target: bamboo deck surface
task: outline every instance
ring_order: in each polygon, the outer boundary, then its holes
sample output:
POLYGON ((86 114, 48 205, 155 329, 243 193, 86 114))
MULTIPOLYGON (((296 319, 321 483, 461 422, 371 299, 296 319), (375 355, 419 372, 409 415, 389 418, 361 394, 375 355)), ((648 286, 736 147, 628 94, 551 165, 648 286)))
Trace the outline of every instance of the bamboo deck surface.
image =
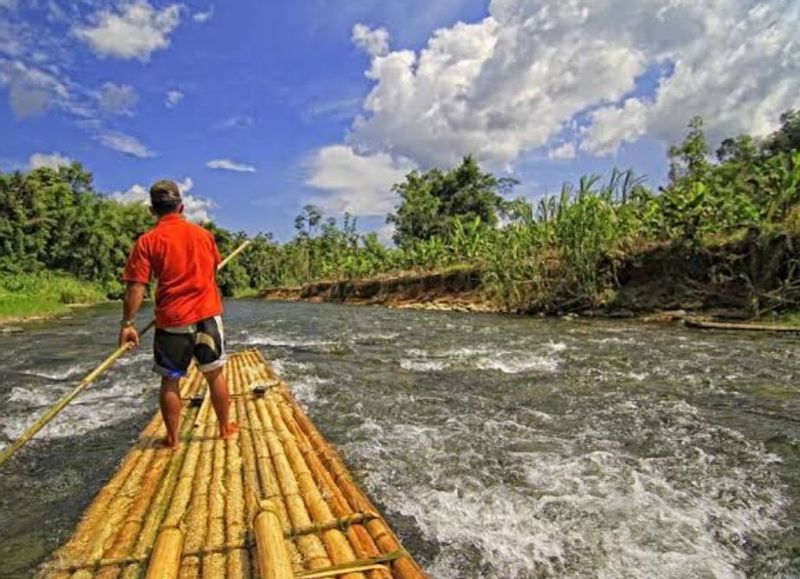
MULTIPOLYGON (((337 452, 327 443, 297 403, 286 384, 278 379, 259 352, 251 350, 231 355, 226 370, 232 398, 231 416, 241 425, 239 434, 227 441, 218 438, 216 418, 208 395, 199 403, 188 402, 206 390, 202 375, 194 368, 180 386, 186 402, 181 424, 181 446, 176 452, 158 446, 166 431, 159 415, 154 416, 109 482, 102 488, 82 516, 72 537, 39 569, 37 576, 55 579, 126 578, 144 577, 149 565, 171 547, 160 545, 151 559, 157 536, 170 541, 169 532, 182 531, 184 542, 173 549, 175 561, 181 561, 175 575, 184 578, 256 578, 269 576, 267 568, 260 569, 253 528, 255 519, 270 504, 281 531, 294 577, 342 577, 348 579, 416 579, 426 577, 358 486, 352 480, 337 452), (252 390, 262 386, 263 394, 252 390)), ((165 577, 169 574, 151 570, 147 576, 165 577)))

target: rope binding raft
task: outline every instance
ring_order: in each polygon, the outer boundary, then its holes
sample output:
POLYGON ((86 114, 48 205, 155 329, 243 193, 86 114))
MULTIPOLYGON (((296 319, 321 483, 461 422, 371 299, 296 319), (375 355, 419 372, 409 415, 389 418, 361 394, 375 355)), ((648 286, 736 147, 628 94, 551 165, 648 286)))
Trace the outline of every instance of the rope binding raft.
MULTIPOLYGON (((77 384, 75 388, 64 396, 55 404, 51 407, 11 445, 0 453, 0 467, 4 466, 17 451, 25 445, 45 426, 51 421, 76 397, 93 382, 102 375, 120 358, 133 348, 133 343, 128 342, 116 350, 77 384)), ((221 262, 216 271, 220 270, 243 251, 252 242, 247 239, 221 262)), ((156 320, 151 320, 138 334, 143 335, 153 328, 156 320)))

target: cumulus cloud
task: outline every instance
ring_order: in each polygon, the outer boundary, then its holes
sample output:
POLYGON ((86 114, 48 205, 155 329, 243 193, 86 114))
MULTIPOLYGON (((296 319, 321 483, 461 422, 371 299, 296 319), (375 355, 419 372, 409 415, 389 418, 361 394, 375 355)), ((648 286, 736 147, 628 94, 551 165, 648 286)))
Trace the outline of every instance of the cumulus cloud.
POLYGON ((643 0, 633 3, 616 0, 491 0, 488 17, 476 23, 460 23, 436 31, 420 51, 400 50, 390 52, 368 27, 353 30, 352 40, 373 55, 367 75, 374 85, 350 131, 347 143, 360 151, 409 158, 424 167, 455 164, 467 152, 496 168, 512 164, 523 153, 558 142, 578 120, 579 149, 595 155, 612 154, 622 142, 631 142, 645 135, 668 143, 680 139, 690 116, 703 115, 712 140, 745 132, 763 134, 775 128, 780 112, 800 105, 800 43, 796 42, 800 21, 800 4, 791 0, 689 2, 672 0, 643 0))
MULTIPOLYGON (((648 111, 646 103, 636 98, 631 98, 626 100, 622 106, 615 106, 603 107, 592 112, 590 125, 581 131, 584 137, 581 144, 581 150, 590 152, 600 156, 616 153, 619 145, 625 142, 633 142, 645 133, 648 111)), ((678 125, 683 128, 683 124, 678 125)))
POLYGON ((68 157, 55 152, 51 153, 52 154, 36 153, 30 156, 28 163, 28 168, 32 170, 39 168, 44 167, 56 170, 61 166, 69 166, 74 161, 68 157))
POLYGON ((351 37, 352 42, 371 56, 381 56, 387 54, 389 50, 389 32, 384 28, 370 29, 366 24, 358 23, 353 26, 351 37))
POLYGON ((142 158, 147 158, 154 157, 155 153, 133 136, 117 132, 102 133, 98 137, 100 143, 109 148, 133 157, 142 158))
POLYGON ((178 90, 170 90, 166 92, 165 103, 165 107, 172 109, 178 106, 178 104, 182 101, 184 97, 184 93, 178 90))
MULTIPOLYGON (((200 223, 211 221, 209 211, 216 206, 212 200, 207 198, 193 196, 189 194, 194 185, 193 181, 189 176, 182 181, 176 182, 179 188, 184 206, 184 214, 189 220, 200 223)), ((150 204, 149 189, 139 184, 135 184, 125 191, 119 191, 111 194, 111 198, 123 203, 137 203, 146 205, 150 204)))
POLYGON ((180 22, 181 7, 177 3, 167 6, 161 10, 155 8, 145 0, 136 0, 131 2, 124 3, 113 10, 100 10, 90 17, 90 24, 76 26, 71 30, 75 36, 87 43, 96 54, 101 57, 110 56, 122 59, 137 59, 147 62, 153 52, 167 48, 170 43, 169 36, 180 22))
POLYGON ((552 160, 567 160, 574 159, 576 155, 576 148, 574 143, 568 142, 554 148, 548 151, 548 158, 552 160))
POLYGON ((309 176, 305 184, 328 193, 324 196, 313 200, 313 202, 332 212, 349 212, 355 215, 382 215, 394 209, 397 199, 391 188, 393 184, 403 181, 406 174, 414 169, 415 165, 406 159, 395 161, 387 154, 360 155, 351 148, 343 145, 334 145, 321 148, 314 153, 309 162, 309 176))
POLYGON ((129 116, 133 115, 133 110, 139 99, 138 95, 133 87, 126 85, 119 85, 112 82, 107 82, 102 85, 100 90, 96 95, 100 109, 103 113, 114 115, 125 115, 129 116))
POLYGON ((210 20, 214 15, 214 7, 212 4, 207 11, 202 11, 194 13, 192 17, 194 21, 200 23, 204 23, 210 20))
POLYGON ((238 162, 228 159, 215 159, 207 162, 206 166, 212 169, 226 170, 238 172, 255 172, 256 170, 254 166, 238 162))

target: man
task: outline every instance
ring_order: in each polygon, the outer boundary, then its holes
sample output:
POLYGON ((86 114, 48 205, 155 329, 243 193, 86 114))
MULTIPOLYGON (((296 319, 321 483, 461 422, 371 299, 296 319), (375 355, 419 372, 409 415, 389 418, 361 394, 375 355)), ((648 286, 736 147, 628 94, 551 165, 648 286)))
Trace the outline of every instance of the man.
POLYGON ((160 408, 167 429, 166 446, 175 450, 179 443, 178 433, 182 404, 178 381, 185 375, 193 356, 208 383, 212 402, 219 424, 220 437, 227 438, 235 433, 239 426, 228 417, 230 401, 223 369, 226 360, 222 320, 222 304, 215 276, 221 259, 212 234, 203 228, 186 220, 182 215, 184 207, 177 184, 166 179, 155 183, 150 189, 151 211, 159 220, 155 227, 139 237, 128 259, 123 276, 127 289, 123 304, 123 317, 119 339, 120 346, 131 341, 138 348, 140 339, 133 324, 152 276, 157 279, 155 306, 154 371, 161 376, 160 408))

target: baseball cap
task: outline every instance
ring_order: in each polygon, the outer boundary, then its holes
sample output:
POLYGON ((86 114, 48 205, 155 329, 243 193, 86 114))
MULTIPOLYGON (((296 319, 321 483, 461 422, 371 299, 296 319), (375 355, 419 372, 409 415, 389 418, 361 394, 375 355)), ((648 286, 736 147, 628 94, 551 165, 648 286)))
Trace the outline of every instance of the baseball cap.
POLYGON ((181 198, 180 191, 177 184, 171 180, 159 180, 150 187, 150 195, 151 203, 153 206, 176 205, 181 204, 181 198))

